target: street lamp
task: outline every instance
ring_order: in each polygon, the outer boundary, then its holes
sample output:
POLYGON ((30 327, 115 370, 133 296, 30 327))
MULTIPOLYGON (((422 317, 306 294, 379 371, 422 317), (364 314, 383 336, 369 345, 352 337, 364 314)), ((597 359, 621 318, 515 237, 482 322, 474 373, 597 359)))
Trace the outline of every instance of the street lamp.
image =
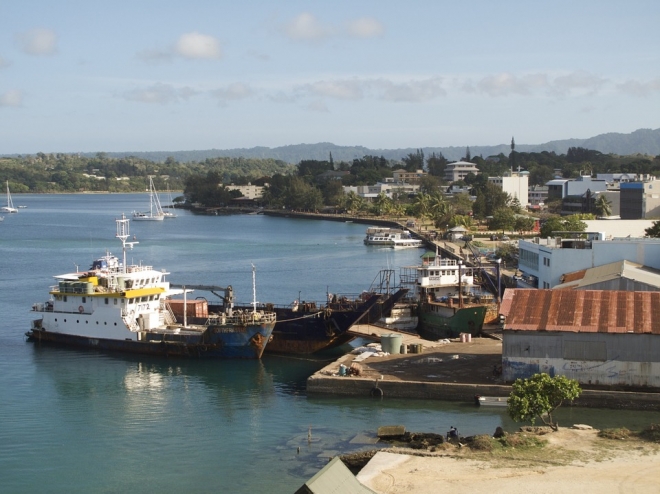
POLYGON ((498 289, 498 304, 500 304, 502 299, 501 292, 501 265, 502 259, 500 258, 496 260, 497 265, 497 269, 498 289))

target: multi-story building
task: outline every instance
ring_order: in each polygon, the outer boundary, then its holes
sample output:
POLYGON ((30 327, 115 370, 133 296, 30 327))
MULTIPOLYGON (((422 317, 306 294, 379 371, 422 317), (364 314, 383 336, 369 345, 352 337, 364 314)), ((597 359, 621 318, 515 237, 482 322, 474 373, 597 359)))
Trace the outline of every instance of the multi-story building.
POLYGON ((489 177, 488 181, 496 185, 513 198, 517 198, 521 206, 525 207, 529 204, 528 193, 529 172, 511 171, 502 177, 489 177))
POLYGON ((555 179, 545 183, 548 188, 548 201, 562 199, 568 196, 580 196, 584 194, 589 190, 591 193, 607 191, 607 181, 600 179, 594 179, 590 176, 581 176, 576 179, 555 179))
POLYGON ((646 182, 638 182, 620 183, 620 215, 622 219, 637 219, 660 218, 660 179, 646 182))
POLYGON ((557 236, 519 241, 519 263, 518 268, 522 274, 522 286, 538 288, 552 288, 561 283, 563 274, 623 260, 635 262, 656 269, 660 269, 660 238, 614 238, 606 241, 604 232, 556 232, 557 236))
POLYGON ((257 186, 249 184, 247 185, 237 185, 231 184, 225 186, 227 190, 238 190, 242 194, 244 198, 253 200, 262 198, 263 194, 264 186, 257 186))
POLYGON ((470 173, 477 175, 479 174, 479 170, 475 164, 470 162, 458 161, 459 162, 449 163, 445 166, 445 174, 444 179, 450 182, 455 182, 463 179, 470 173))
POLYGON ((546 186, 533 185, 528 187, 528 204, 533 207, 542 206, 547 202, 548 194, 548 187, 546 186))
POLYGON ((355 186, 344 186, 343 189, 344 194, 351 192, 353 192, 364 199, 371 200, 375 199, 380 193, 385 193, 386 196, 392 199, 397 194, 416 194, 419 190, 420 186, 416 184, 405 184, 390 182, 386 182, 384 183, 377 183, 373 185, 355 186))
POLYGON ((394 182, 401 183, 418 184, 423 177, 428 174, 422 170, 417 170, 414 172, 410 172, 404 169, 399 169, 394 171, 393 172, 393 176, 394 182))

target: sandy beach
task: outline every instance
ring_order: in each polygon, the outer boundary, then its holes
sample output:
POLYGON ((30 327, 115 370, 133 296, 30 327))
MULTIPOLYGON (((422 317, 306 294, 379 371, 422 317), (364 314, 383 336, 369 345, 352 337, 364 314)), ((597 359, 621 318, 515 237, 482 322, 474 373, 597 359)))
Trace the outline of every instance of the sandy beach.
POLYGON ((578 492, 582 494, 595 493, 660 493, 660 444, 644 442, 636 439, 616 440, 599 438, 597 430, 580 430, 565 428, 541 437, 548 441, 543 456, 531 459, 513 453, 506 455, 471 454, 464 448, 451 451, 445 450, 425 456, 410 455, 403 449, 379 452, 356 477, 366 486, 379 493, 386 494, 414 492, 418 494, 449 492, 456 494, 480 492, 512 494, 578 492))

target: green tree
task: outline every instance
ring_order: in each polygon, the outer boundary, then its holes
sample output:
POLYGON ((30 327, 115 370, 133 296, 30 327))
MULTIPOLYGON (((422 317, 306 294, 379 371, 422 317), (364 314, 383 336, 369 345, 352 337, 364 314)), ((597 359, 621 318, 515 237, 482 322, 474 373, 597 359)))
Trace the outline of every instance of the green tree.
POLYGON ((660 220, 653 222, 651 227, 645 229, 645 237, 656 238, 660 238, 660 220))
POLYGON ((552 415, 562 404, 566 400, 573 400, 581 395, 581 389, 577 381, 560 375, 552 377, 544 372, 525 379, 517 379, 513 384, 508 400, 507 412, 514 421, 530 421, 533 425, 538 417, 546 425, 556 432, 560 425, 554 420, 552 415))
POLYGON ((519 232, 526 232, 530 231, 534 228, 535 220, 534 218, 522 215, 515 216, 514 229, 519 232))
POLYGON ((611 203, 603 194, 599 194, 594 204, 597 215, 601 217, 606 217, 611 215, 612 211, 611 207, 611 203))
POLYGON ((515 217, 513 211, 509 208, 505 207, 501 207, 494 211, 491 219, 488 224, 489 230, 506 230, 511 231, 514 229, 515 221, 515 217))
POLYGON ((571 215, 564 217, 552 217, 546 220, 541 227, 540 234, 543 237, 551 237, 553 232, 569 231, 574 232, 581 232, 586 230, 587 226, 582 220, 584 215, 571 215))

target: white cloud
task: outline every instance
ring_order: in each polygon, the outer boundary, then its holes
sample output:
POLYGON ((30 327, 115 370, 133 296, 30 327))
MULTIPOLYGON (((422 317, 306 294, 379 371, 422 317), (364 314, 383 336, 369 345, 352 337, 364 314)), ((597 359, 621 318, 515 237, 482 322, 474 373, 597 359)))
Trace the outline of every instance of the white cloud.
POLYGON ((305 85, 300 88, 303 92, 316 96, 329 97, 344 100, 357 100, 362 99, 364 95, 363 88, 363 83, 357 80, 340 80, 336 81, 319 81, 305 85))
POLYGON ((239 100, 248 98, 255 94, 254 90, 248 85, 240 82, 231 84, 223 88, 217 89, 211 92, 212 95, 223 101, 234 100, 239 100))
POLYGON ((326 105, 322 100, 314 100, 307 105, 306 109, 313 112, 324 113, 329 113, 329 110, 326 105))
POLYGON ((591 94, 596 93, 607 81, 604 79, 584 71, 577 71, 566 75, 557 77, 554 80, 551 85, 551 93, 563 96, 575 91, 585 91, 591 94))
POLYGON ((22 51, 28 54, 38 56, 47 56, 55 54, 57 51, 57 36, 54 30, 42 28, 36 28, 16 35, 16 39, 19 46, 22 51))
POLYGON ((442 97, 447 95, 446 91, 443 87, 441 78, 436 77, 424 80, 414 80, 403 83, 397 83, 386 80, 380 80, 376 82, 382 91, 381 98, 387 101, 398 102, 422 102, 429 101, 438 97, 442 97))
POLYGON ((642 82, 634 80, 629 80, 616 86, 620 91, 631 96, 644 97, 650 96, 653 92, 660 92, 660 77, 647 82, 642 82))
POLYGON ((508 73, 498 74, 487 76, 478 81, 475 89, 470 81, 466 82, 465 89, 469 92, 479 91, 495 97, 498 96, 507 96, 512 94, 521 95, 530 95, 534 89, 543 88, 548 86, 547 76, 543 74, 536 74, 521 76, 521 77, 508 73))
POLYGON ((178 88, 168 84, 157 83, 148 88, 131 90, 126 92, 121 95, 127 100, 145 103, 160 104, 176 103, 182 100, 186 100, 199 93, 188 87, 178 88))
POLYGON ((385 30, 383 25, 377 20, 373 18, 366 18, 366 17, 347 22, 347 31, 349 35, 360 38, 371 38, 381 36, 384 34, 385 30))
POLYGON ((329 36, 333 33, 333 29, 322 26, 321 24, 315 16, 309 13, 301 13, 284 26, 284 32, 290 39, 308 41, 317 41, 325 38, 329 36))
POLYGON ((22 102, 23 98, 22 92, 18 90, 10 90, 1 95, 0 96, 0 107, 18 107, 22 106, 22 102))
POLYGON ((222 49, 219 41, 213 37, 195 32, 180 35, 174 47, 174 53, 185 58, 192 59, 218 59, 222 58, 222 49))
POLYGON ((11 65, 10 62, 5 59, 1 56, 0 57, 0 69, 3 68, 5 68, 11 65))

